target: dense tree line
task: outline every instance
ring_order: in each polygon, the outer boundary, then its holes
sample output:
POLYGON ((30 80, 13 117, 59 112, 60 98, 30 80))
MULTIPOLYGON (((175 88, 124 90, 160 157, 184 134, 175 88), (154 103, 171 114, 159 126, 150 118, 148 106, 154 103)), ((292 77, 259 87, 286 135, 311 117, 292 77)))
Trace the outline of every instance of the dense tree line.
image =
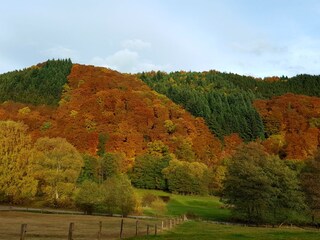
POLYGON ((44 137, 38 138, 34 144, 30 136, 27 132, 27 126, 22 123, 11 121, 0 121, 0 203, 23 204, 37 202, 37 206, 64 207, 71 207, 76 206, 91 214, 93 210, 111 213, 119 213, 126 215, 135 210, 137 204, 137 200, 129 178, 113 167, 112 163, 119 160, 111 154, 104 153, 97 159, 92 157, 83 162, 83 158, 74 146, 62 138, 52 138, 44 137))
POLYGON ((233 214, 235 218, 254 223, 278 223, 293 220, 289 218, 295 213, 298 213, 306 208, 304 201, 304 196, 299 184, 299 180, 297 176, 297 172, 289 168, 284 161, 275 156, 270 156, 264 151, 263 147, 256 143, 251 143, 240 148, 228 164, 226 176, 224 183, 223 195, 225 202, 234 206, 233 210, 233 214))
POLYGON ((180 145, 173 140, 177 138, 188 139, 198 161, 214 164, 221 149, 219 140, 213 136, 202 119, 196 119, 188 112, 168 99, 149 89, 145 84, 135 77, 123 74, 107 69, 97 67, 74 64, 68 78, 68 83, 63 86, 63 91, 58 109, 44 105, 36 106, 13 102, 6 102, 0 105, 0 120, 12 119, 16 121, 22 121, 29 126, 29 131, 33 137, 44 136, 59 136, 67 139, 80 151, 95 155, 99 133, 108 133, 108 151, 121 153, 131 160, 145 151, 148 141, 161 140, 173 150, 180 145), (193 134, 196 132, 202 134, 193 134))
POLYGON ((196 72, 173 72, 168 74, 159 71, 139 74, 137 76, 155 90, 167 96, 175 102, 181 105, 195 116, 199 116, 204 118, 212 132, 217 136, 221 138, 232 133, 238 133, 245 141, 249 141, 264 137, 265 133, 262 119, 251 103, 256 99, 267 99, 274 96, 282 95, 288 92, 313 96, 320 96, 320 76, 300 75, 290 78, 285 77, 277 78, 256 79, 256 78, 229 73, 222 73, 215 71, 204 72, 200 73, 196 72))
POLYGON ((259 224, 265 223, 280 224, 284 222, 288 223, 307 222, 305 216, 312 216, 313 221, 320 217, 319 182, 320 170, 319 166, 320 153, 305 163, 280 160, 277 156, 269 155, 260 143, 252 143, 241 145, 231 158, 224 162, 224 167, 216 172, 202 163, 196 162, 194 157, 187 158, 186 154, 193 155, 187 143, 175 154, 170 151, 169 147, 160 141, 149 142, 147 152, 135 158, 135 164, 132 169, 128 171, 125 157, 118 153, 110 153, 105 150, 106 134, 100 134, 96 156, 85 155, 81 156, 75 148, 64 139, 43 137, 39 138, 33 143, 25 125, 14 121, 0 121, 0 202, 21 203, 36 201, 46 206, 63 207, 77 206, 89 214, 95 211, 105 212, 110 214, 119 213, 126 215, 137 209, 138 202, 127 173, 131 179, 134 186, 141 188, 160 189, 179 194, 208 194, 211 190, 212 181, 222 181, 221 192, 223 200, 231 207, 234 219, 259 224))
POLYGON ((67 77, 71 71, 72 63, 70 59, 64 60, 49 60, 46 62, 23 70, 10 72, 0 75, 0 102, 9 101, 9 100, 24 103, 29 103, 35 105, 39 105, 43 104, 50 105, 57 105, 61 97, 63 87, 67 82, 67 77))
POLYGON ((99 184, 117 175, 127 173, 129 176, 133 185, 138 188, 149 189, 158 189, 171 192, 183 194, 200 194, 204 195, 209 193, 209 185, 210 173, 212 176, 212 171, 203 163, 196 162, 185 157, 185 154, 195 155, 190 149, 184 153, 180 150, 177 156, 169 151, 169 147, 161 141, 157 140, 149 143, 146 153, 136 156, 132 169, 126 169, 124 165, 124 157, 116 153, 107 153, 98 148, 97 152, 101 155, 96 157, 85 155, 84 158, 84 165, 80 174, 78 181, 80 183, 88 181, 99 184))
POLYGON ((233 157, 226 163, 225 176, 223 182, 222 199, 231 207, 233 219, 259 224, 266 223, 276 224, 289 223, 302 223, 319 221, 320 213, 320 190, 320 186, 319 182, 320 170, 319 166, 320 158, 320 152, 317 153, 315 157, 305 162, 293 161, 285 161, 274 155, 269 155, 261 145, 257 143, 251 143, 244 145, 240 145, 233 157))
MULTIPOLYGON (((3 104, 2 119, 14 119, 28 123, 30 132, 24 124, 10 121, 0 122, 0 201, 18 203, 34 199, 44 201, 46 205, 61 207, 75 204, 89 213, 101 209, 109 213, 120 212, 124 215, 131 211, 136 201, 130 181, 136 188, 159 189, 182 194, 207 194, 213 191, 223 193, 224 199, 233 209, 234 217, 245 221, 259 223, 269 222, 276 223, 291 220, 293 216, 302 211, 308 211, 305 202, 311 207, 312 214, 316 217, 319 211, 319 193, 317 184, 319 175, 319 157, 308 161, 303 168, 269 155, 257 145, 246 146, 234 153, 235 146, 242 143, 236 132, 246 141, 272 136, 274 141, 269 148, 276 148, 272 153, 277 154, 284 143, 281 133, 281 119, 264 119, 265 126, 252 104, 255 99, 264 98, 296 89, 297 93, 317 94, 318 77, 303 75, 289 79, 285 77, 261 80, 232 74, 224 74, 215 72, 193 73, 180 72, 168 74, 157 72, 141 74, 141 78, 158 91, 167 95, 197 116, 203 117, 212 131, 221 138, 228 135, 224 140, 225 146, 222 153, 220 142, 212 137, 202 119, 194 119, 181 108, 170 102, 167 98, 149 90, 140 81, 127 75, 119 77, 109 70, 75 65, 70 75, 68 84, 64 84, 61 77, 59 94, 63 91, 64 102, 58 110, 49 115, 39 107, 9 104, 3 104), (314 87, 304 89, 304 85, 309 84, 314 87), (81 156, 77 150, 89 153, 81 156), (55 136, 62 136, 68 139, 57 138, 55 136), (77 148, 73 147, 68 141, 72 142, 77 148), (239 192, 243 198, 239 201, 239 192), (122 206, 124 202, 131 206, 122 206), (224 159, 217 165, 218 160, 224 159)), ((313 126, 306 138, 312 140, 312 146, 318 146, 314 129, 318 126, 318 116, 310 114, 316 112, 312 102, 305 101, 306 105, 311 105, 310 109, 299 108, 295 102, 288 97, 278 104, 288 110, 278 108, 272 111, 272 106, 260 103, 267 116, 272 112, 279 117, 287 111, 294 117, 299 112, 308 112, 310 122, 298 120, 306 126, 313 126)), ((23 72, 7 73, 26 76, 35 69, 34 77, 39 81, 29 92, 35 96, 33 104, 57 104, 60 99, 49 94, 51 86, 49 82, 44 81, 48 88, 46 94, 40 92, 42 81, 38 76, 39 72, 56 65, 57 61, 50 61, 23 72), (49 102, 40 102, 51 99, 49 102)), ((12 95, 16 89, 14 85, 22 82, 12 82, 5 80, 3 85, 10 89, 6 96, 12 95)), ((294 129, 293 133, 297 134, 302 125, 287 121, 286 128, 294 129)), ((71 64, 68 59, 60 62, 66 65, 71 64)), ((27 102, 26 98, 20 102, 27 102)), ((287 142, 294 142, 288 138, 287 142)))

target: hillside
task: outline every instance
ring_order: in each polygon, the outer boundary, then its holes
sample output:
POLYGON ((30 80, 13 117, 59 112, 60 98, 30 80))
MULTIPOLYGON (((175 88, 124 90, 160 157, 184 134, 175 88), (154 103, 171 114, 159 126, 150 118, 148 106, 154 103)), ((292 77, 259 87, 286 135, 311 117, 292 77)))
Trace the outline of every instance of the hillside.
POLYGON ((32 204, 39 206, 78 208, 89 214, 95 211, 126 215, 130 213, 140 214, 142 201, 165 209, 165 200, 147 193, 138 200, 133 188, 154 189, 185 195, 210 195, 219 194, 228 206, 237 206, 231 212, 234 220, 260 223, 299 222, 310 216, 308 208, 316 211, 313 186, 318 182, 317 162, 320 155, 314 155, 320 146, 320 99, 316 93, 300 87, 314 81, 315 87, 318 78, 301 76, 300 82, 295 79, 275 78, 262 80, 218 72, 188 73, 182 72, 169 74, 158 72, 145 73, 137 75, 123 74, 106 68, 73 64, 68 60, 52 60, 26 69, 0 75, 1 92, 7 89, 0 105, 0 185, 0 202, 14 204, 32 204), (304 95, 285 93, 293 88, 304 95), (274 89, 275 83, 278 92, 269 97, 270 89, 274 89), (314 160, 302 162, 281 160, 306 160, 310 158, 314 160), (260 215, 251 210, 256 207, 261 210, 260 215), (254 81, 257 86, 252 90, 254 81), (146 83, 158 91, 152 90, 146 83))
POLYGON ((96 155, 99 135, 106 135, 106 152, 121 153, 132 163, 135 157, 145 152, 149 142, 159 140, 169 147, 171 153, 175 153, 183 146, 191 146, 197 160, 211 166, 220 159, 229 155, 240 142, 262 140, 264 145, 270 153, 278 154, 281 158, 294 159, 305 159, 313 155, 319 144, 319 88, 320 81, 318 76, 300 75, 292 78, 276 77, 261 79, 234 74, 212 71, 199 73, 195 72, 175 72, 171 73, 153 72, 132 75, 124 74, 104 68, 74 64, 69 60, 51 60, 29 68, 0 75, 0 120, 10 119, 26 123, 34 140, 43 136, 66 138, 71 143, 81 152, 96 155), (156 91, 151 90, 147 84, 156 91), (190 115, 187 110, 195 116, 190 115))
POLYGON ((293 159, 306 159, 313 156, 320 144, 320 98, 301 95, 287 94, 281 96, 275 97, 269 100, 255 100, 254 105, 263 119, 265 131, 267 138, 263 143, 269 152, 278 155, 282 158, 293 159))
MULTIPOLYGON (((47 93, 42 91, 42 85, 32 85, 28 91, 31 95, 19 98, 11 97, 16 88, 8 88, 8 94, 2 96, 2 103, 0 107, 0 120, 10 119, 23 122, 28 125, 29 131, 34 139, 44 136, 65 138, 80 151, 95 155, 97 150, 99 133, 107 136, 106 148, 107 152, 117 152, 125 155, 128 161, 132 162, 134 157, 146 151, 147 143, 158 140, 169 146, 171 152, 173 153, 186 142, 192 147, 198 161, 211 165, 216 162, 221 150, 220 141, 211 134, 203 119, 194 117, 179 106, 166 97, 153 91, 140 80, 134 76, 122 74, 109 69, 73 64, 70 74, 65 70, 66 76, 65 84, 60 80, 60 92, 56 89, 58 84, 47 81, 47 90, 51 90, 55 93, 54 97, 47 93), (41 100, 35 102, 30 100, 41 96, 41 100), (61 95, 61 99, 56 100, 61 95)), ((22 71, 5 74, 0 76, 0 85, 14 85, 13 81, 28 83, 26 79, 31 79, 29 82, 44 82, 47 76, 42 68, 48 68, 48 62, 22 71), (15 77, 9 78, 10 75, 21 75, 20 79, 15 77), (40 74, 34 74, 34 69, 40 74)), ((26 83, 17 89, 24 89, 26 83)), ((64 66, 64 60, 59 64, 64 66)), ((17 96, 22 95, 17 91, 17 96)))
POLYGON ((178 72, 166 73, 157 71, 138 74, 138 77, 155 90, 167 96, 190 112, 195 116, 203 117, 211 131, 225 143, 228 149, 228 141, 233 139, 239 142, 235 134, 239 135, 244 141, 264 141, 264 144, 271 153, 279 154, 281 158, 294 159, 306 159, 314 154, 319 145, 318 135, 319 129, 319 115, 320 77, 309 75, 298 75, 292 78, 282 77, 276 77, 261 79, 229 73, 223 73, 215 71, 203 72, 178 72))
POLYGON ((29 68, 0 75, 0 120, 10 119, 26 123, 34 140, 43 136, 64 137, 80 151, 96 155, 99 135, 107 135, 106 151, 120 153, 132 162, 135 157, 145 152, 149 142, 160 140, 170 148, 170 152, 174 153, 184 145, 191 146, 197 160, 211 166, 220 159, 229 155, 240 142, 261 139, 264 145, 270 153, 279 154, 281 158, 294 159, 305 159, 313 155, 319 144, 319 88, 320 81, 318 76, 300 75, 292 78, 276 77, 261 79, 234 74, 212 71, 199 73, 195 72, 175 72, 171 73, 153 72, 134 75, 123 74, 109 69, 72 64, 70 60, 51 60, 29 68), (219 140, 210 133, 209 129, 216 136, 219 140), (151 90, 147 84, 156 91, 151 90), (196 117, 191 116, 188 111, 196 117))
POLYGON ((70 74, 72 63, 70 59, 65 60, 48 60, 47 62, 18 71, 18 70, 0 75, 0 102, 8 101, 10 100, 16 102, 29 103, 35 105, 39 105, 43 104, 56 106, 61 98, 61 89, 67 80, 66 76, 70 74))

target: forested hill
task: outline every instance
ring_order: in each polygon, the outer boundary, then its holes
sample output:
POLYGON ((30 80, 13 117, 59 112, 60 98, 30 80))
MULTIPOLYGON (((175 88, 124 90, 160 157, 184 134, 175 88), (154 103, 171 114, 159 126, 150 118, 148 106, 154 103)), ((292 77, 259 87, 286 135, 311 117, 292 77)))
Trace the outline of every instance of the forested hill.
POLYGON ((62 89, 63 85, 67 83, 67 76, 70 74, 72 63, 70 59, 64 60, 48 60, 47 62, 19 71, 15 71, 0 75, 0 102, 11 100, 12 101, 24 103, 29 103, 35 105, 45 104, 48 105, 57 105, 61 97, 62 89))
POLYGON ((105 145, 107 151, 121 153, 132 161, 137 156, 147 151, 148 144, 158 140, 170 148, 170 152, 179 156, 183 151, 184 159, 189 155, 194 160, 213 165, 217 160, 227 156, 242 141, 260 141, 270 153, 277 154, 282 158, 297 159, 305 159, 313 155, 320 143, 320 76, 300 75, 291 78, 283 77, 276 77, 261 79, 229 73, 221 73, 216 71, 200 72, 175 72, 171 73, 151 72, 134 75, 124 74, 108 69, 74 64, 69 60, 51 60, 20 71, 15 71, 0 75, 0 120, 14 120, 26 123, 34 139, 43 136, 64 137, 82 152, 96 153, 100 135, 108 136, 105 145), (156 91, 151 90, 148 85, 156 91))
POLYGON ((237 133, 246 141, 252 141, 261 138, 269 137, 269 133, 265 130, 264 121, 253 106, 253 101, 260 99, 268 99, 288 93, 292 93, 311 96, 320 96, 320 76, 300 75, 291 78, 283 77, 274 77, 261 79, 229 73, 223 73, 215 71, 203 72, 178 72, 166 73, 158 71, 138 74, 138 77, 155 90, 167 96, 175 102, 181 105, 195 116, 200 116, 204 118, 207 124, 213 133, 221 139, 225 136, 233 133, 237 133))
POLYGON ((21 121, 29 127, 29 131, 34 139, 45 136, 65 138, 81 152, 96 155, 99 142, 99 136, 104 136, 105 140, 103 148, 107 151, 120 154, 128 160, 127 164, 129 168, 135 157, 147 151, 148 144, 155 142, 162 144, 169 148, 170 153, 180 152, 178 156, 185 157, 183 151, 188 152, 189 156, 208 165, 212 165, 218 160, 221 150, 220 141, 211 134, 203 119, 194 117, 179 106, 163 95, 151 90, 145 83, 133 76, 120 73, 109 69, 76 64, 72 64, 70 60, 52 60, 23 70, 0 75, 1 100, 0 107, 0 120, 8 120, 21 121))

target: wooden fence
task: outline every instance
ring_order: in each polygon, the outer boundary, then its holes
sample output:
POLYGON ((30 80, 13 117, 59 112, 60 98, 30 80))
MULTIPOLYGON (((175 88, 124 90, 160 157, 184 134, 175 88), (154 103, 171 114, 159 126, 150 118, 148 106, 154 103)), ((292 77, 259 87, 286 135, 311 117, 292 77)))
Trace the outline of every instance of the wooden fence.
MULTIPOLYGON (((158 220, 152 223, 146 223, 145 221, 135 220, 134 232, 132 232, 132 220, 127 222, 125 218, 119 219, 118 236, 107 234, 110 229, 106 229, 104 230, 102 221, 97 222, 96 237, 95 239, 100 240, 114 238, 118 238, 122 239, 130 237, 149 235, 156 235, 164 231, 169 230, 173 228, 177 225, 182 223, 187 220, 186 215, 177 217, 168 219, 158 220), (130 235, 126 234, 125 236, 126 228, 130 226, 131 232, 130 230, 130 235)), ((21 224, 20 240, 37 239, 38 235, 40 238, 41 233, 32 232, 32 233, 29 239, 28 234, 28 230, 29 224, 21 224)), ((68 236, 67 240, 77 240, 77 222, 70 222, 69 225, 68 232, 66 232, 67 237, 68 236)), ((42 230, 45 231, 45 229, 42 230)))

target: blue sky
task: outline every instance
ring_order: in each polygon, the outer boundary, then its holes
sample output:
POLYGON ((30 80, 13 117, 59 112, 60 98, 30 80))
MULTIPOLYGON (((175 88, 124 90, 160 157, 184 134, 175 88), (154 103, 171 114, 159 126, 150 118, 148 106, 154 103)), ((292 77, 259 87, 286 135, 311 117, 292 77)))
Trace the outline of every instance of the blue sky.
POLYGON ((184 70, 189 71, 201 71, 213 69, 225 72, 230 72, 261 77, 279 75, 291 76, 302 73, 320 74, 320 1, 316 0, 89 0, 28 0, 12 0, 1 3, 0 12, 0 73, 23 68, 54 58, 71 58, 74 62, 108 67, 123 72, 134 72, 155 70, 174 71, 184 70))

